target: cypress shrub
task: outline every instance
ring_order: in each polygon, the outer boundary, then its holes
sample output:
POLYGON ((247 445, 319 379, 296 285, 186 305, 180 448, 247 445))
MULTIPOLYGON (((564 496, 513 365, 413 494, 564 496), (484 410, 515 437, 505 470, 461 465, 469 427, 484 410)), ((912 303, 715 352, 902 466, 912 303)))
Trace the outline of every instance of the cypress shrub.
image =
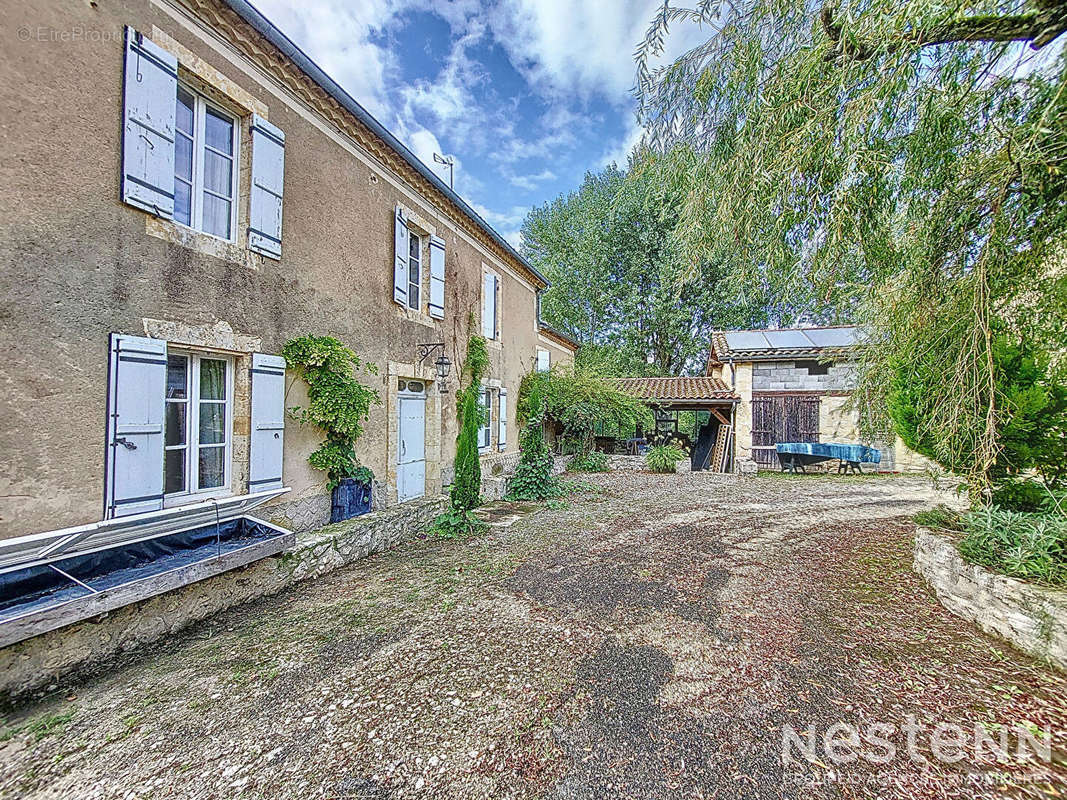
POLYGON ((480 500, 481 473, 477 440, 481 411, 477 396, 477 385, 471 385, 464 393, 462 404, 462 419, 460 432, 457 438, 457 450, 455 460, 455 475, 451 490, 451 502, 454 509, 465 511, 478 507, 480 500))

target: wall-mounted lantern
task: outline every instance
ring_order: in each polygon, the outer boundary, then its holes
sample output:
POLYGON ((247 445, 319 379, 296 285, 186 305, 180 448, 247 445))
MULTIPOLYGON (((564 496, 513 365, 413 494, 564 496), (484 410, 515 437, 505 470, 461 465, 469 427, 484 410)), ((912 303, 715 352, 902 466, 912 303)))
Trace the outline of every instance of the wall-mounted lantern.
POLYGON ((440 354, 434 362, 438 378, 438 384, 440 393, 447 393, 447 389, 446 380, 450 374, 451 362, 445 354, 444 349, 446 344, 442 342, 435 343, 417 344, 418 364, 423 364, 431 355, 439 350, 440 354))

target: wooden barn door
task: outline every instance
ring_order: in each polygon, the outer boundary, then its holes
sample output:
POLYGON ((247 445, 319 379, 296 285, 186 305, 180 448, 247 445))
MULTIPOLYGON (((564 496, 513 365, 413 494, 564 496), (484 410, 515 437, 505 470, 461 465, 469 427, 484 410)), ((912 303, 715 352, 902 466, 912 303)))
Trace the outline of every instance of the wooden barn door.
POLYGON ((752 397, 752 457, 761 468, 772 468, 778 466, 775 444, 787 442, 817 442, 819 426, 819 397, 799 395, 768 395, 752 397))

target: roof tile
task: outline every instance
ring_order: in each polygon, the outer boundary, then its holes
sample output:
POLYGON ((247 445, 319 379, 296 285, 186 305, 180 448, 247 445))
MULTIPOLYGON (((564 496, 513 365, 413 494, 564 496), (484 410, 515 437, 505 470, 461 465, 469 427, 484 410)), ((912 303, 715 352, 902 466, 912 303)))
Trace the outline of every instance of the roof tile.
POLYGON ((698 377, 667 377, 625 378, 616 380, 619 388, 632 396, 645 400, 672 401, 732 400, 737 397, 721 379, 708 376, 698 377))

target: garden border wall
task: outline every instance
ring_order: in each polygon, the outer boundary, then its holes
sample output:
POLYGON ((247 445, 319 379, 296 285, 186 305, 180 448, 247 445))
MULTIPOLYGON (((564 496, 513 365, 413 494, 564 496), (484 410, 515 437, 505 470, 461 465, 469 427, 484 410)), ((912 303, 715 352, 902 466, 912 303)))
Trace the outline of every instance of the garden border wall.
POLYGON ((299 535, 295 547, 236 570, 232 570, 59 629, 17 643, 0 650, 0 693, 19 694, 45 686, 67 675, 175 633, 189 625, 240 604, 279 592, 302 580, 317 577, 394 546, 424 530, 448 503, 444 496, 435 496, 394 506, 299 535))
POLYGON ((999 636, 1026 653, 1048 661, 1060 669, 1067 671, 1067 592, 1035 585, 1002 575, 965 561, 951 540, 924 528, 917 528, 914 539, 914 568, 926 581, 943 605, 954 614, 974 623, 985 632, 999 636))

